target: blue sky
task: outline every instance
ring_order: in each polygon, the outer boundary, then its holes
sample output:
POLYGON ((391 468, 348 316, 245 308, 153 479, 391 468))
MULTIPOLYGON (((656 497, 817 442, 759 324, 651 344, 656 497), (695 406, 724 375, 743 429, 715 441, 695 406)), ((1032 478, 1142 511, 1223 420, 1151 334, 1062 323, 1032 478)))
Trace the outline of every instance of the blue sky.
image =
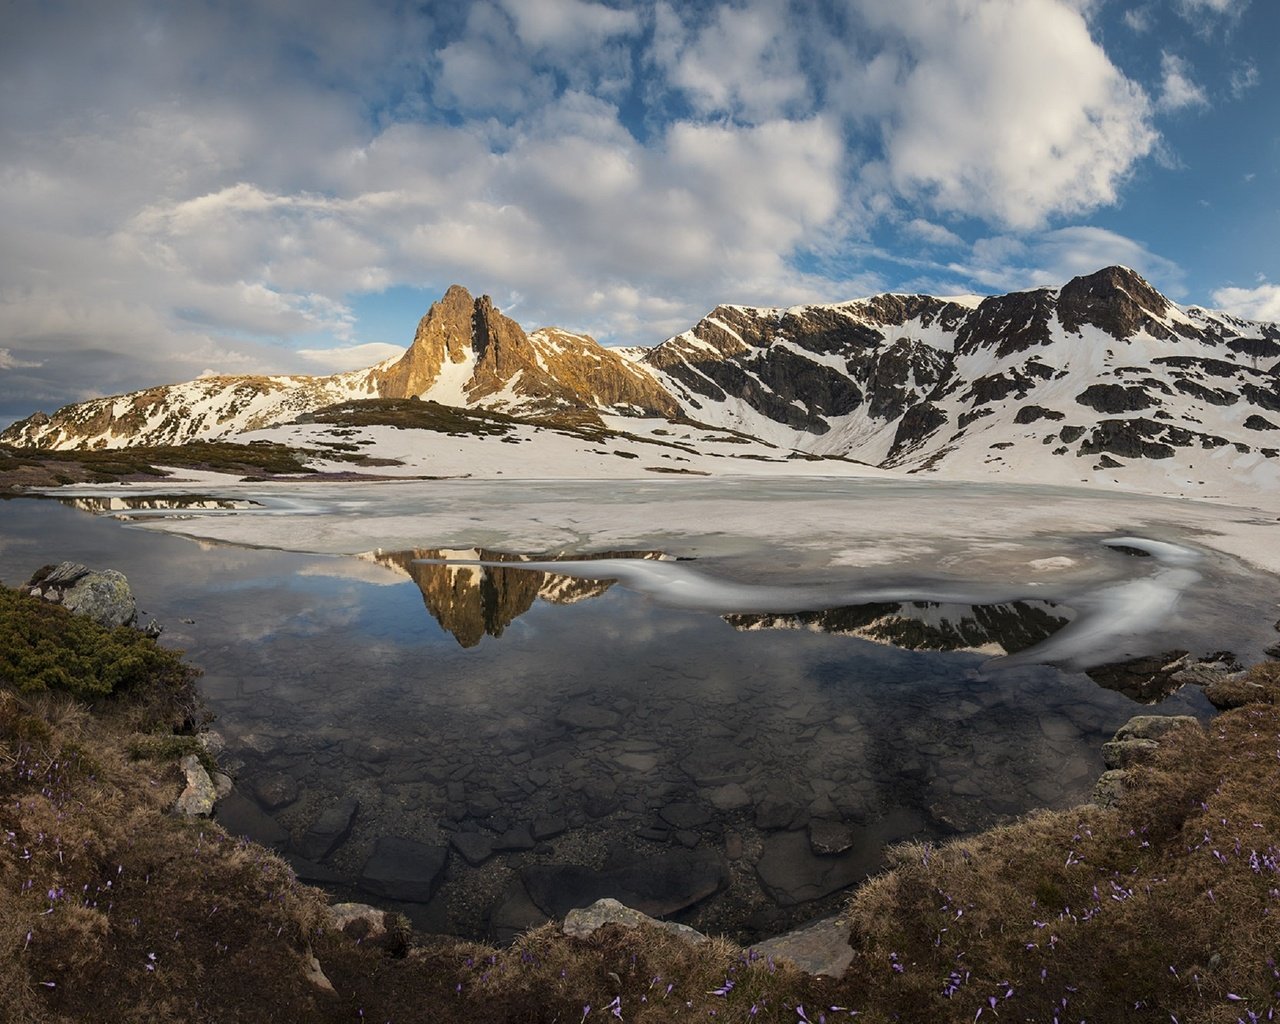
POLYGON ((665 0, 477 0, 471 3, 330 3, 308 0, 64 3, 17 1, 0 12, 0 420, 92 396, 215 373, 324 372, 370 364, 409 344, 418 316, 452 282, 486 294, 528 327, 553 323, 620 344, 652 344, 686 327, 719 301, 773 305, 840 300, 881 291, 994 292, 1055 283, 1118 261, 1135 267, 1176 300, 1280 321, 1280 5, 1266 0, 750 0, 674 4, 665 0))

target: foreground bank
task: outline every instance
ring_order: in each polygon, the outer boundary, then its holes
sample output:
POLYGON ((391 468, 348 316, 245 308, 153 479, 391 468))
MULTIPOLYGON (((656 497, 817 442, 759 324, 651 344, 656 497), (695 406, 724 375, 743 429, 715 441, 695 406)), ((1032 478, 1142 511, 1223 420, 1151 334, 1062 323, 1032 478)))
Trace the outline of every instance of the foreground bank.
POLYGON ((1247 1020, 1270 1013, 1280 981, 1267 953, 1280 947, 1280 802, 1280 714, 1274 706, 1276 666, 1255 668, 1258 702, 1219 716, 1205 729, 1181 728, 1163 740, 1154 762, 1130 768, 1129 785, 1114 807, 1039 814, 1002 829, 940 847, 910 844, 893 852, 891 870, 854 892, 848 910, 855 958, 842 979, 819 979, 720 941, 691 946, 676 934, 605 927, 584 940, 547 925, 504 949, 444 940, 413 948, 397 930, 381 942, 357 941, 339 929, 322 893, 298 883, 284 863, 266 850, 230 838, 215 824, 170 813, 186 781, 178 761, 200 751, 192 669, 127 626, 110 631, 6 590, 3 615, 0 757, 5 764, 0 846, 0 967, 7 1019, 26 1021, 134 1020, 416 1020, 448 1013, 450 1020, 835 1020, 970 1020, 993 1015, 1034 1020, 1247 1020))

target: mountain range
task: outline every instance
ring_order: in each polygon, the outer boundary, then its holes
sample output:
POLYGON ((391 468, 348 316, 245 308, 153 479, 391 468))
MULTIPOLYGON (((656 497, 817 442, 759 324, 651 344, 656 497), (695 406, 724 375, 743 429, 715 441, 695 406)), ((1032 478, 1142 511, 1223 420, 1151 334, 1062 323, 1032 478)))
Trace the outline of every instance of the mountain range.
POLYGON ((661 444, 676 423, 710 429, 719 449, 736 440, 786 459, 850 460, 892 472, 972 479, 992 476, 1049 482, 1101 481, 1133 490, 1199 495, 1275 491, 1280 485, 1280 326, 1171 302, 1134 271, 1116 266, 1051 287, 986 297, 885 294, 844 303, 772 308, 720 305, 688 330, 650 348, 606 348, 586 335, 549 327, 527 333, 484 297, 454 285, 426 312, 406 353, 368 369, 323 377, 275 376, 210 377, 77 404, 19 421, 0 436, 8 444, 50 449, 108 448, 217 439, 252 440, 254 433, 296 422, 321 427, 327 409, 377 400, 419 400, 587 431, 594 441, 610 431, 661 444))

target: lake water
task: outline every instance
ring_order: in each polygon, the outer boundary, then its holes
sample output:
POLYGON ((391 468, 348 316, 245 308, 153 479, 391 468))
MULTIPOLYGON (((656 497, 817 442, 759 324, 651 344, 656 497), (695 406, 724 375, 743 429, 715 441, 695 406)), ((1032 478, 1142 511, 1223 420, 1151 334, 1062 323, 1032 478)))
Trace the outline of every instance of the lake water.
MULTIPOLYGON (((199 541, 147 531, 50 500, 0 501, 0 579, 16 585, 47 561, 71 560, 127 573, 143 613, 166 627, 161 642, 183 649, 205 672, 201 684, 238 790, 223 812, 225 824, 284 850, 301 873, 343 896, 396 907, 426 930, 500 939, 577 903, 612 894, 711 932, 753 941, 837 908, 841 889, 877 867, 885 843, 974 830, 1035 807, 1065 807, 1086 800, 1102 765, 1099 748, 1133 713, 1210 713, 1200 691, 1187 687, 1154 704, 1142 705, 1080 673, 1037 664, 992 665, 990 643, 1015 651, 1079 629, 1089 603, 996 600, 973 607, 955 593, 928 602, 879 593, 874 600, 811 601, 861 591, 833 577, 775 608, 769 551, 736 555, 733 563, 659 561, 660 551, 615 552, 666 588, 730 574, 768 592, 757 601, 737 585, 719 585, 718 600, 669 601, 655 584, 590 578, 590 564, 569 574, 516 568, 509 553, 494 549, 375 551, 359 557, 304 554, 199 541), (988 647, 988 652, 903 649, 892 644, 988 647)), ((1115 553, 1117 576, 1152 577, 1151 561, 1115 553)), ((250 503, 208 499, 189 514, 236 514, 250 503)), ((163 514, 165 501, 147 507, 96 510, 163 514)))

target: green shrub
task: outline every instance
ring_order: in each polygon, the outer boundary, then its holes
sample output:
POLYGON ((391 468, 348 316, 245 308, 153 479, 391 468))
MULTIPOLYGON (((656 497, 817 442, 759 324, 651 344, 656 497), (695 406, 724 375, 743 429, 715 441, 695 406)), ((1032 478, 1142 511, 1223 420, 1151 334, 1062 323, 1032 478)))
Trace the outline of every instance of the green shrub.
POLYGON ((188 680, 190 672, 178 654, 160 647, 154 640, 127 626, 110 630, 60 607, 7 588, 0 588, 0 678, 6 679, 20 692, 60 690, 82 699, 102 697, 131 686, 146 684, 175 688, 188 680))

